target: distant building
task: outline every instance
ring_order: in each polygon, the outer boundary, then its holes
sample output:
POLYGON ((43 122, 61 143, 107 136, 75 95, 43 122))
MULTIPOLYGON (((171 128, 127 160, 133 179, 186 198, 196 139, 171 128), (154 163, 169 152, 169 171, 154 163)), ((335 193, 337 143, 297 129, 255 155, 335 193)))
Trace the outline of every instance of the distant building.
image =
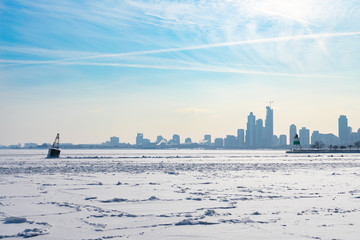
POLYGON ((189 137, 185 139, 185 144, 189 144, 192 143, 192 139, 189 137))
POLYGON ((208 135, 204 135, 204 139, 203 143, 209 145, 211 144, 211 135, 207 134, 208 135))
POLYGON ((172 139, 172 143, 175 145, 179 145, 180 143, 180 136, 176 134, 174 134, 172 139))
POLYGON ((237 140, 235 136, 233 135, 227 135, 225 139, 224 140, 224 147, 227 148, 236 148, 237 146, 237 140))
POLYGON ((352 146, 357 140, 358 142, 358 134, 355 132, 351 132, 350 137, 350 141, 349 142, 352 146))
POLYGON ((289 145, 292 146, 293 146, 293 144, 294 138, 297 133, 297 129, 295 125, 293 123, 291 126, 290 124, 289 135, 289 145))
POLYGON ((272 146, 275 147, 279 146, 280 143, 279 138, 278 136, 274 135, 272 137, 272 146))
POLYGON ((113 145, 118 145, 119 143, 119 137, 118 137, 112 136, 114 137, 110 137, 110 144, 113 145))
POLYGON ((71 143, 61 143, 60 146, 62 148, 72 148, 74 145, 71 143))
POLYGON ((237 142, 239 147, 243 147, 245 143, 244 140, 245 135, 244 130, 245 129, 238 129, 237 132, 237 142))
POLYGON ((261 147, 265 144, 263 144, 264 140, 264 136, 263 133, 264 129, 263 124, 263 120, 261 119, 257 119, 255 123, 255 146, 257 147, 261 147))
POLYGON ((157 137, 157 138, 155 142, 155 144, 161 144, 159 143, 163 142, 164 138, 160 135, 158 136, 157 137))
POLYGON ((310 145, 310 133, 309 129, 308 129, 304 127, 302 127, 299 131, 300 142, 302 147, 309 147, 310 145))
POLYGON ((24 146, 24 148, 35 148, 39 146, 35 143, 25 143, 24 146))
POLYGON ((344 145, 348 144, 349 140, 349 136, 350 134, 348 126, 348 120, 346 116, 345 115, 341 115, 338 120, 338 137, 339 135, 340 144, 344 145))
POLYGON ((215 138, 214 143, 215 143, 215 147, 219 148, 223 148, 224 147, 224 143, 223 138, 215 138))
MULTIPOLYGON (((254 147, 255 145, 255 117, 251 111, 248 117, 246 133, 246 142, 245 142, 247 147, 254 147)), ((226 140, 224 141, 226 142, 226 140)), ((225 144, 226 147, 226 143, 225 144)))
POLYGON ((321 141, 320 135, 319 131, 313 131, 312 135, 311 136, 311 143, 312 145, 316 143, 317 141, 321 141))
POLYGON ((315 144, 316 140, 317 141, 321 142, 327 147, 331 145, 338 145, 339 143, 339 138, 333 134, 329 133, 330 134, 323 134, 318 132, 320 131, 313 131, 311 138, 311 144, 315 144))
POLYGON ((273 145, 273 141, 272 143, 273 137, 273 108, 272 110, 270 106, 267 106, 266 109, 265 129, 264 130, 264 143, 266 147, 272 147, 273 145))
POLYGON ((143 134, 141 133, 137 133, 136 141, 136 145, 142 145, 143 143, 143 134))
POLYGON ((280 137, 280 146, 287 146, 287 136, 283 134, 284 135, 280 135, 279 139, 280 137))
POLYGON ((339 145, 339 138, 335 135, 331 133, 327 133, 329 134, 320 134, 320 141, 322 141, 325 145, 326 146, 335 145, 339 145))
MULTIPOLYGON (((9 145, 8 148, 13 149, 20 149, 21 148, 21 144, 20 143, 16 145, 9 145)), ((49 143, 47 146, 51 146, 49 143)), ((42 145, 43 146, 45 143, 42 145)))

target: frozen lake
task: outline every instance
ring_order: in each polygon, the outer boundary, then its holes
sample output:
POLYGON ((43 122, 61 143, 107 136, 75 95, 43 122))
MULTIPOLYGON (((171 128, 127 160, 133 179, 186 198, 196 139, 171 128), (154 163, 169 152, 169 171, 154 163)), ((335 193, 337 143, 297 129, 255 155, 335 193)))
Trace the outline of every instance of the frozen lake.
POLYGON ((0 239, 33 237, 37 239, 116 239, 120 238, 141 239, 359 239, 360 231, 360 154, 332 154, 291 155, 281 151, 175 150, 70 150, 64 149, 59 159, 46 159, 47 150, 0 150, 0 239))

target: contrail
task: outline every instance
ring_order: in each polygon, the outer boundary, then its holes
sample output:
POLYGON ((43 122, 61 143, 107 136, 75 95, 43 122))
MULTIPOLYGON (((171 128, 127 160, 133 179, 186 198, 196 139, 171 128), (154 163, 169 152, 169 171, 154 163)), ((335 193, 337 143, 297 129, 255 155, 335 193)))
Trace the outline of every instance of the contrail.
MULTIPOLYGON (((62 65, 72 65, 95 66, 120 67, 135 68, 153 69, 166 70, 171 70, 194 71, 209 72, 228 73, 232 73, 252 75, 258 75, 273 76, 299 78, 315 78, 338 79, 344 79, 344 77, 340 75, 336 75, 332 74, 331 75, 323 74, 300 74, 288 73, 276 72, 256 71, 240 69, 236 69, 227 67, 221 67, 210 65, 186 66, 182 66, 170 65, 166 66, 160 65, 136 64, 116 63, 93 62, 66 61, 59 61, 55 64, 62 65)), ((54 63, 54 61, 43 61, 21 60, 10 60, 0 59, 0 64, 3 63, 14 65, 20 65, 25 64, 29 65, 34 64, 34 65, 39 64, 54 63)), ((8 65, 2 65, 5 66, 10 66, 8 65)))
POLYGON ((255 71, 239 69, 235 69, 226 67, 225 68, 209 65, 203 65, 190 67, 178 66, 161 66, 157 65, 135 64, 111 63, 106 63, 84 62, 63 62, 59 64, 68 65, 76 65, 99 66, 119 67, 140 68, 156 69, 167 70, 176 70, 195 71, 210 72, 229 73, 233 73, 255 75, 277 76, 288 77, 292 77, 315 78, 342 79, 345 77, 339 75, 309 74, 301 74, 283 73, 260 71, 255 71))
MULTIPOLYGON (((246 45, 264 43, 278 42, 293 41, 303 40, 318 39, 322 39, 338 37, 347 36, 353 36, 360 35, 360 32, 346 32, 342 33, 328 33, 314 34, 300 35, 279 37, 271 38, 267 38, 248 40, 237 41, 217 43, 199 45, 183 47, 175 48, 160 49, 140 51, 129 52, 119 53, 99 54, 90 56, 77 57, 45 61, 41 63, 54 63, 70 61, 77 60, 94 59, 99 58, 113 58, 127 56, 135 56, 155 54, 174 52, 186 51, 204 49, 232 46, 246 45)), ((33 64, 38 64, 34 62, 33 64)))
POLYGON ((126 56, 146 55, 173 52, 185 51, 203 49, 215 48, 220 47, 233 46, 253 44, 263 43, 280 42, 296 40, 318 39, 323 38, 331 38, 336 37, 349 36, 360 35, 360 32, 347 32, 343 33, 329 33, 315 34, 301 35, 281 37, 271 38, 266 38, 250 40, 246 40, 229 42, 218 43, 199 45, 184 47, 153 50, 139 51, 123 53, 107 54, 103 54, 91 56, 84 57, 73 59, 74 60, 84 59, 105 58, 110 58, 126 56))

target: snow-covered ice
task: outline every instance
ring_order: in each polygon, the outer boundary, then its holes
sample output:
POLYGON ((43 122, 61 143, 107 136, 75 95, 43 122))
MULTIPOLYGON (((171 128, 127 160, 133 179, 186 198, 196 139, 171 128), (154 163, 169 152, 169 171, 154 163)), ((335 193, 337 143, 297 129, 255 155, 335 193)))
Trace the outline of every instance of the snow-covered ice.
POLYGON ((175 150, 70 150, 64 149, 59 159, 46 159, 46 150, 0 150, 0 239, 28 238, 45 239, 198 239, 360 239, 360 154, 317 154, 292 155, 279 151, 175 150))

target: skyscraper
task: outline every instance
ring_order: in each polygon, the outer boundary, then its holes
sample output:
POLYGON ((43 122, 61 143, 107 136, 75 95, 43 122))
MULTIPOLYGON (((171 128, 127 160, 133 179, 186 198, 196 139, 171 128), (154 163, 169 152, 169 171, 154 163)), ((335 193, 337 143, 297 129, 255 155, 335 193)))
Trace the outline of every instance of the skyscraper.
POLYGON ((244 129, 238 129, 237 132, 237 142, 239 147, 245 146, 244 145, 244 138, 245 134, 244 133, 244 129))
POLYGON ((266 116, 265 125, 264 134, 265 146, 269 147, 273 146, 273 141, 272 143, 273 137, 273 108, 272 110, 270 106, 267 106, 266 109, 266 116))
POLYGON ((294 138, 297 133, 297 129, 295 125, 293 123, 291 126, 290 124, 289 135, 289 141, 290 141, 289 145, 292 146, 293 146, 293 142, 294 138))
POLYGON ((338 120, 338 134, 340 142, 340 144, 344 144, 343 145, 348 143, 349 133, 348 124, 348 120, 346 116, 345 115, 341 115, 338 120))
POLYGON ((257 119, 255 123, 255 143, 256 147, 262 147, 263 145, 264 136, 263 135, 263 128, 264 130, 263 124, 263 120, 261 119, 257 119))
POLYGON ((246 133, 246 145, 249 147, 254 147, 255 145, 255 117, 252 112, 251 111, 248 117, 246 133))
POLYGON ((309 129, 308 129, 304 127, 302 127, 299 131, 300 143, 302 147, 309 147, 310 143, 310 133, 309 129))

